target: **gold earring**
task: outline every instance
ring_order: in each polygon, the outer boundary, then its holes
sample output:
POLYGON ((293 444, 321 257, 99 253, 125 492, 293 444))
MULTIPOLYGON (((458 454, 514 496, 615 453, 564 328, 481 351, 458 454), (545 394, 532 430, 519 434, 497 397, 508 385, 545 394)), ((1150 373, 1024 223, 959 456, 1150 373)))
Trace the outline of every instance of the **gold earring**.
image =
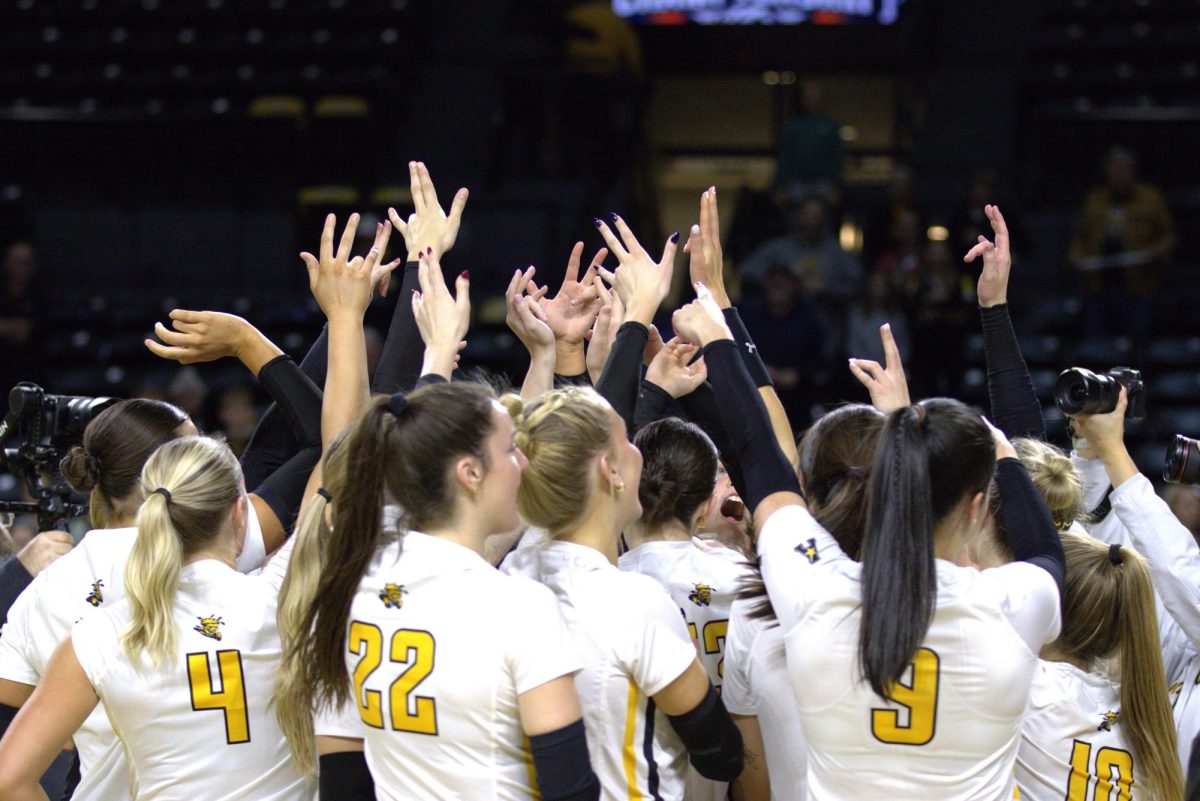
POLYGON ((624 482, 618 479, 618 483, 614 485, 615 492, 619 494, 623 492, 625 488, 624 482))

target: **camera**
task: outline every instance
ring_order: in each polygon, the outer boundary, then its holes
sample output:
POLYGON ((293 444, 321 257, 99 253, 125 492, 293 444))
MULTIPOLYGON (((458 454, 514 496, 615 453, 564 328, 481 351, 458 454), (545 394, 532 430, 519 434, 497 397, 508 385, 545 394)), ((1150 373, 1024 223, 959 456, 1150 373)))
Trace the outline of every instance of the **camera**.
POLYGON ((1200 484, 1200 441, 1181 435, 1176 435, 1167 450, 1163 471, 1163 478, 1165 482, 1174 484, 1179 483, 1194 485, 1200 484))
POLYGON ((8 413, 0 425, 0 454, 11 472, 26 483, 36 502, 0 502, 0 511, 38 513, 40 531, 57 527, 66 519, 83 515, 87 505, 62 478, 58 465, 69 449, 80 442, 85 428, 97 414, 117 402, 117 398, 51 395, 31 382, 21 382, 10 391, 8 413))
POLYGON ((1126 367, 1114 367, 1106 373, 1098 374, 1084 368, 1075 367, 1063 371, 1057 378, 1054 389, 1054 398, 1057 406, 1065 415, 1096 414, 1106 414, 1116 409, 1122 385, 1127 389, 1127 406, 1125 417, 1131 420, 1144 420, 1146 409, 1146 390, 1140 371, 1126 367))

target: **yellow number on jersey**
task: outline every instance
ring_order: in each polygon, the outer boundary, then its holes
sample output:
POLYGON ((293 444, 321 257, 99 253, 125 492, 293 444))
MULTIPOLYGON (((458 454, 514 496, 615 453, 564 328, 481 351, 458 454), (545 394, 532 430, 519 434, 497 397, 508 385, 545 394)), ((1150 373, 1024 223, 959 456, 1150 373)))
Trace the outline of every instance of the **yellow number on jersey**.
POLYGON ((208 652, 187 653, 187 665, 193 710, 223 710, 228 744, 248 743, 250 739, 246 697, 240 653, 236 650, 223 650, 216 652, 220 690, 216 688, 210 667, 208 652))
POLYGON ((435 643, 433 636, 425 631, 401 629, 397 631, 392 638, 390 658, 393 663, 410 663, 408 668, 392 683, 390 691, 392 730, 437 735, 436 702, 432 697, 418 696, 413 697, 415 711, 409 711, 410 694, 432 671, 434 663, 435 643))
MULTIPOLYGON (((1132 755, 1124 750, 1105 747, 1097 750, 1095 762, 1096 786, 1090 799, 1098 801, 1109 801, 1113 787, 1113 773, 1116 772, 1117 801, 1132 801, 1131 787, 1133 779, 1132 755)), ((1089 768, 1092 747, 1090 743, 1077 740, 1073 744, 1071 759, 1071 770, 1069 775, 1066 801, 1089 801, 1088 791, 1092 776, 1089 768)))
POLYGON ((381 630, 375 625, 354 620, 350 626, 348 647, 351 653, 362 656, 354 671, 353 680, 355 695, 361 718, 366 725, 380 729, 384 728, 382 708, 382 697, 379 691, 368 690, 364 691, 363 686, 368 678, 378 667, 381 661, 383 636, 381 630))
POLYGON ((885 743, 918 746, 927 744, 932 740, 935 731, 940 661, 935 651, 919 647, 911 664, 912 672, 911 685, 897 683, 890 688, 886 697, 908 709, 908 722, 902 724, 900 710, 880 708, 873 708, 871 712, 872 732, 877 739, 885 743))
MULTIPOLYGON (((393 633, 389 655, 390 662, 409 665, 392 683, 389 690, 390 716, 392 730, 432 735, 437 735, 436 700, 427 696, 414 696, 410 707, 410 695, 420 683, 430 675, 433 669, 436 646, 432 633, 418 630, 401 629, 393 633)), ((376 625, 352 620, 349 631, 348 648, 351 653, 361 657, 353 673, 354 687, 361 717, 366 724, 375 728, 384 728, 384 716, 381 691, 364 689, 365 682, 381 664, 383 655, 383 633, 376 625)))
MULTIPOLYGON (((723 644, 726 637, 729 620, 712 620, 705 624, 703 630, 703 640, 702 645, 706 655, 719 654, 723 652, 723 644)), ((701 638, 695 623, 688 622, 687 627, 694 642, 700 642, 701 638)), ((723 655, 718 664, 718 676, 723 678, 723 655)))

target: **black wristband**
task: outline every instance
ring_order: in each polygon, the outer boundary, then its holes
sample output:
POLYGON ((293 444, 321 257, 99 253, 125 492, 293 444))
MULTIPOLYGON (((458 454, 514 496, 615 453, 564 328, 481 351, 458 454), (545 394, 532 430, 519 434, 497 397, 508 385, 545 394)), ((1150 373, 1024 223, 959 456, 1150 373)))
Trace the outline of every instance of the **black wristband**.
POLYGON ((554 374, 553 384, 554 388, 574 386, 580 386, 591 387, 592 385, 590 374, 586 371, 581 374, 576 375, 554 374))
POLYGON ((707 693, 698 705, 690 711, 678 716, 668 716, 668 720, 686 747, 691 765, 704 777, 716 781, 732 782, 741 774, 744 758, 744 745, 740 731, 733 722, 714 689, 710 683, 707 693))
POLYGON ((445 377, 436 373, 425 373, 420 376, 417 381, 414 390, 426 386, 434 384, 448 383, 445 377))
POLYGON ((757 349, 736 308, 732 306, 722 310, 726 322, 746 366, 757 387, 773 386, 773 382, 757 349))
POLYGON ((281 354, 262 367, 258 375, 259 382, 270 394, 284 416, 301 446, 319 445, 321 441, 320 423, 321 419, 322 392, 310 378, 285 354, 281 354))

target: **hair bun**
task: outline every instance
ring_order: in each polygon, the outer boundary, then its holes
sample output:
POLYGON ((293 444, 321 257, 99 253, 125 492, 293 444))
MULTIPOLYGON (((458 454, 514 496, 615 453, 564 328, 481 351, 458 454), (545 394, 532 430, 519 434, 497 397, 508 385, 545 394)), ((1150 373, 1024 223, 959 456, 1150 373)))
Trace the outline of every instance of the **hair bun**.
POLYGON ((71 448, 59 464, 60 471, 72 488, 81 493, 89 493, 98 485, 101 473, 101 464, 99 460, 78 444, 71 448))

